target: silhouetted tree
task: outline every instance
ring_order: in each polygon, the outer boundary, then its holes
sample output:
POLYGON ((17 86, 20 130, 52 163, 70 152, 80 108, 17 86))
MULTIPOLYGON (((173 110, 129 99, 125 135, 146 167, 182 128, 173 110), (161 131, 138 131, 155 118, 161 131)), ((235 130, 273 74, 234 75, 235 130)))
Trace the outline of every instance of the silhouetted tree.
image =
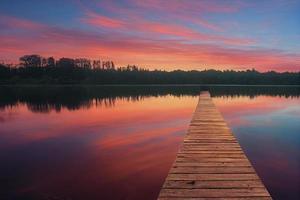
POLYGON ((244 71, 239 71, 227 70, 223 71, 217 70, 206 70, 200 71, 194 70, 190 71, 176 70, 170 72, 159 70, 150 71, 145 69, 142 69, 135 65, 129 65, 125 67, 116 68, 113 61, 90 60, 85 58, 71 59, 73 58, 60 58, 56 63, 54 57, 44 58, 38 55, 25 55, 20 58, 20 66, 16 67, 1 64, 0 69, 0 83, 50 83, 60 84, 75 83, 98 84, 230 84, 253 85, 300 85, 300 72, 288 72, 280 73, 272 71, 261 73, 253 69, 244 71))
POLYGON ((54 67, 55 65, 55 59, 53 57, 49 57, 48 59, 47 57, 47 66, 50 67, 54 67))
POLYGON ((41 56, 37 55, 25 55, 21 57, 19 58, 21 59, 19 59, 21 63, 21 65, 23 65, 25 67, 40 67, 42 62, 42 60, 41 56))
POLYGON ((95 69, 101 69, 101 61, 99 60, 93 60, 92 68, 95 69))
POLYGON ((58 67, 70 69, 75 67, 75 60, 70 58, 61 58, 56 62, 58 63, 56 63, 58 67))
POLYGON ((77 58, 79 59, 75 59, 75 63, 76 67, 88 69, 91 69, 92 67, 91 61, 89 59, 83 58, 77 58))
POLYGON ((112 60, 111 62, 111 67, 114 71, 115 67, 114 62, 112 60))
POLYGON ((41 65, 42 67, 46 67, 47 65, 47 59, 46 58, 42 58, 41 65))

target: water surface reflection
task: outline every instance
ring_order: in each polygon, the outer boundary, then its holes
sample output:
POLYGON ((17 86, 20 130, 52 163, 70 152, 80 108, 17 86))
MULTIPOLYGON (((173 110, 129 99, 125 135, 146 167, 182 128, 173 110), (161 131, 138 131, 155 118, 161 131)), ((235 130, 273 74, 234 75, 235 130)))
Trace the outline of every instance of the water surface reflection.
POLYGON ((140 87, 105 87, 101 86, 91 87, 63 87, 0 87, 0 166, 1 188, 4 199, 155 199, 172 163, 198 100, 199 91, 209 89, 216 104, 235 133, 239 141, 273 196, 278 199, 295 199, 299 197, 299 173, 300 131, 299 88, 269 87, 264 88, 254 87, 162 86, 140 87))
POLYGON ((224 99, 224 97, 214 98, 215 102, 232 129, 238 140, 257 172, 264 182, 275 199, 300 199, 300 99, 291 97, 287 98, 282 98, 261 95, 253 99, 244 97, 224 99))
POLYGON ((33 112, 50 112, 52 109, 58 112, 63 108, 67 108, 68 110, 87 109, 93 105, 100 106, 111 107, 115 105, 118 100, 134 101, 133 102, 142 100, 148 97, 157 97, 169 95, 178 97, 185 96, 199 96, 200 91, 209 90, 213 97, 217 97, 221 96, 232 97, 246 96, 252 98, 261 95, 265 95, 281 97, 299 97, 300 93, 300 88, 295 86, 288 87, 274 86, 265 87, 255 86, 175 86, 161 85, 163 86, 50 86, 46 87, 28 86, 4 86, 0 87, 0 92, 1 96, 0 101, 0 109, 2 108, 14 106, 21 104, 26 104, 29 110, 33 112))

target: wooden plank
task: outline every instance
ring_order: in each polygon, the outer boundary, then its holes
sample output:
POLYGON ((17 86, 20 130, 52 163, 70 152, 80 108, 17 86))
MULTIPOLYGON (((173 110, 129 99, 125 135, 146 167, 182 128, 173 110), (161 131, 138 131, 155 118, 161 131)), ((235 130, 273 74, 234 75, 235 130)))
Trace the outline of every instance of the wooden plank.
POLYGON ((238 188, 255 188, 259 187, 261 188, 265 187, 261 184, 260 180, 232 181, 226 181, 222 180, 218 181, 194 181, 196 180, 190 181, 183 180, 179 181, 173 181, 171 180, 167 182, 166 181, 163 187, 166 189, 175 189, 179 188, 184 189, 194 189, 192 188, 201 189, 208 189, 213 188, 211 189, 223 188, 223 189, 227 188, 231 189, 238 188))
POLYGON ((178 152, 177 158, 195 158, 199 159, 210 158, 231 158, 229 159, 239 158, 243 159, 247 157, 243 154, 239 154, 217 153, 212 154, 210 153, 195 153, 191 154, 181 153, 179 154, 178 152))
POLYGON ((204 181, 208 181, 213 180, 211 181, 224 180, 233 180, 231 181, 238 180, 259 180, 259 177, 255 174, 246 174, 242 173, 230 174, 173 174, 169 173, 167 179, 172 180, 191 180, 191 181, 195 180, 204 181))
POLYGON ((264 197, 269 197, 267 190, 264 188, 248 188, 228 189, 220 189, 222 188, 214 189, 198 189, 194 188, 192 189, 162 189, 161 192, 161 197, 208 197, 206 198, 213 197, 264 197))
POLYGON ((211 200, 215 199, 242 200, 255 200, 257 199, 268 200, 272 198, 253 168, 233 134, 220 113, 216 108, 208 92, 200 93, 199 101, 195 111, 183 142, 181 145, 176 158, 162 187, 158 199, 163 200, 172 199, 180 200, 207 199, 211 200))
POLYGON ((232 163, 218 162, 220 163, 216 162, 203 163, 201 162, 176 162, 172 165, 175 166, 189 166, 206 167, 223 167, 238 166, 236 167, 240 166, 241 167, 250 166, 252 165, 248 162, 232 163))
POLYGON ((169 173, 176 174, 176 173, 181 174, 185 173, 196 174, 210 174, 208 173, 215 174, 227 174, 244 173, 255 173, 254 169, 251 167, 250 166, 246 167, 217 167, 219 168, 213 167, 180 167, 174 166, 170 171, 169 173))

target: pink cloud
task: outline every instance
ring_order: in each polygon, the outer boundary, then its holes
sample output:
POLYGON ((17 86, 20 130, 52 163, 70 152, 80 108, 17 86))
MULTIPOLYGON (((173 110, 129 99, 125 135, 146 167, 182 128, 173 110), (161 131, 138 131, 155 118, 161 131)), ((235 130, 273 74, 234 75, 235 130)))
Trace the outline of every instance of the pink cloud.
POLYGON ((81 20, 84 22, 86 22, 92 25, 101 26, 111 28, 120 28, 124 27, 124 25, 123 21, 116 19, 110 18, 105 16, 97 15, 91 12, 88 13, 88 18, 81 20))
POLYGON ((36 23, 32 21, 24 19, 18 18, 13 17, 4 15, 0 15, 0 25, 3 29, 7 29, 16 27, 20 29, 27 30, 27 29, 31 30, 38 29, 44 27, 42 24, 36 23))
POLYGON ((140 7, 149 9, 150 8, 166 11, 178 11, 197 12, 228 13, 239 11, 240 7, 245 6, 245 3, 243 3, 239 1, 234 1, 234 3, 230 4, 227 3, 222 1, 211 1, 207 0, 197 1, 174 1, 171 3, 167 1, 161 0, 148 0, 144 1, 134 0, 129 0, 130 3, 140 7))
POLYGON ((91 12, 87 12, 87 17, 81 20, 91 25, 104 28, 107 27, 111 28, 110 31, 114 31, 115 28, 117 32, 119 30, 130 32, 144 33, 154 34, 158 36, 164 35, 174 37, 180 37, 183 39, 199 41, 206 42, 221 42, 225 44, 236 45, 244 45, 255 44, 255 40, 239 38, 234 38, 216 35, 210 34, 205 34, 187 27, 181 25, 173 24, 168 24, 157 22, 155 22, 143 19, 135 19, 135 23, 132 23, 132 20, 119 20, 91 12))
MULTIPOLYGON (((172 1, 172 5, 166 1, 157 0, 143 1, 130 0, 127 5, 132 5, 128 8, 124 8, 126 7, 119 5, 117 2, 109 1, 98 2, 98 9, 104 9, 113 14, 125 16, 133 21, 138 20, 145 17, 146 14, 152 14, 156 15, 161 18, 165 21, 180 21, 184 23, 192 23, 213 31, 222 31, 223 28, 204 19, 202 14, 206 12, 234 12, 238 10, 240 3, 235 3, 233 7, 232 5, 222 6, 217 4, 215 5, 210 1, 206 3, 200 2, 193 2, 197 5, 191 5, 191 2, 172 1)), ((85 11, 87 10, 83 5, 85 11)))
MULTIPOLYGON (((52 27, 32 22, 20 23, 24 20, 12 19, 16 25, 8 28, 15 30, 26 30, 26 34, 10 34, 0 31, 0 47, 1 51, 0 56, 3 59, 16 59, 24 54, 37 53, 46 56, 62 57, 63 56, 76 57, 101 58, 114 60, 117 65, 135 64, 153 69, 156 68, 171 70, 175 68, 187 69, 202 69, 206 68, 225 69, 236 69, 255 68, 261 71, 273 70, 282 71, 300 71, 300 58, 299 54, 289 54, 279 50, 257 49, 228 48, 214 44, 192 44, 180 39, 163 39, 155 37, 150 38, 138 36, 133 36, 127 35, 122 32, 96 33, 79 30, 73 30, 57 27, 52 27)), ((161 24, 149 24, 149 27, 145 27, 145 32, 168 34, 188 38, 198 37, 204 40, 215 36, 197 35, 189 29, 185 29, 181 30, 180 27, 171 25, 165 26, 161 24)), ((9 20, 5 23, 10 24, 9 20)))

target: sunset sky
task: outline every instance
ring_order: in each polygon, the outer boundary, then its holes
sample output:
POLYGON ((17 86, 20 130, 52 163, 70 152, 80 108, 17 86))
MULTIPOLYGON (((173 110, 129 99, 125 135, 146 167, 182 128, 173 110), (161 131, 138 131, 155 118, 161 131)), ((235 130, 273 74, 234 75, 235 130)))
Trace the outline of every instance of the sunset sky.
POLYGON ((104 0, 42 0, 0 0, 0 61, 9 62, 17 62, 19 57, 25 54, 39 54, 43 56, 66 57, 85 57, 93 59, 113 60, 117 66, 123 66, 129 64, 135 64, 145 68, 170 70, 177 69, 187 70, 194 69, 245 69, 254 68, 260 71, 274 70, 279 71, 300 71, 300 0, 264 0, 254 1, 230 0, 200 0, 175 1, 163 0, 126 0, 122 1, 104 0))

